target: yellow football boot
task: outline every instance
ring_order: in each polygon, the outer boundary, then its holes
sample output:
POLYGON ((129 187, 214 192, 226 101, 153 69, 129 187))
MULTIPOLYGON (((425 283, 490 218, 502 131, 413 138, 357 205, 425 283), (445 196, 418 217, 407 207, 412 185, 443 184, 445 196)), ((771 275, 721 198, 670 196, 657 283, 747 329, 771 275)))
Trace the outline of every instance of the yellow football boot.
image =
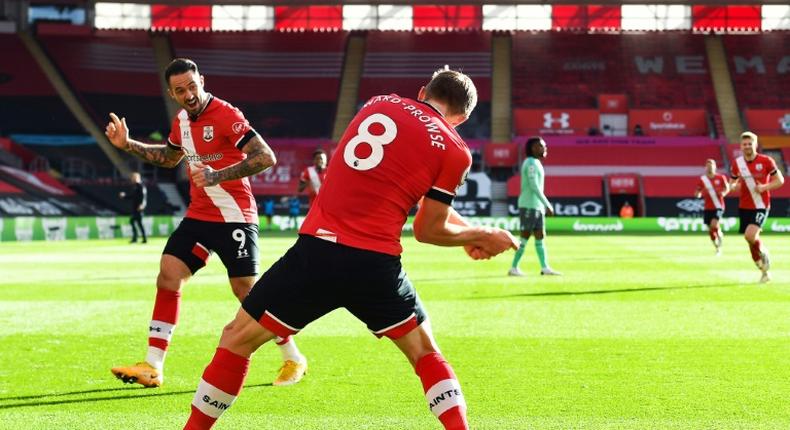
POLYGON ((308 367, 305 359, 302 363, 290 360, 286 360, 280 369, 279 374, 272 384, 275 386, 286 386, 298 383, 306 373, 308 367))
POLYGON ((138 383, 146 387, 157 387, 161 386, 163 379, 162 373, 146 362, 139 362, 132 366, 124 367, 115 367, 111 369, 111 372, 125 383, 138 383))

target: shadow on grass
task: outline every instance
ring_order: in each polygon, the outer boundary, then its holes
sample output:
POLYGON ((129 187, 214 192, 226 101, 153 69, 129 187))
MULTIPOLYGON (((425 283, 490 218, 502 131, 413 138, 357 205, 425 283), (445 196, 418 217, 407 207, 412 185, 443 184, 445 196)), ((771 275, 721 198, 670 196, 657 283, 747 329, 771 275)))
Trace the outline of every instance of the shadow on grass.
MULTIPOLYGON (((98 389, 26 396, 0 398, 0 410, 5 410, 17 408, 83 403, 130 399, 154 397, 162 397, 186 394, 194 394, 195 390, 183 391, 176 391, 164 392, 159 389, 150 389, 142 387, 136 388, 122 387, 118 388, 98 389), (116 391, 126 391, 132 393, 125 395, 95 397, 72 399, 32 401, 28 402, 14 403, 12 402, 20 400, 41 399, 97 393, 114 392, 116 391), (9 401, 13 403, 4 403, 9 401)), ((272 383, 260 383, 262 384, 246 385, 243 388, 248 389, 272 386, 272 383)))
POLYGON ((660 291, 683 290, 714 288, 729 288, 742 286, 750 284, 734 283, 727 284, 704 284, 684 286, 666 287, 623 288, 619 289, 592 290, 580 291, 548 291, 528 293, 523 293, 494 296, 488 296, 470 297, 471 300, 484 299, 500 299, 522 297, 540 297, 563 296, 592 295, 614 294, 621 293, 634 293, 660 291))
POLYGON ((446 282, 467 282, 480 280, 493 279, 501 279, 505 278, 501 275, 487 275, 485 276, 470 276, 455 278, 450 278, 446 277, 440 278, 410 278, 411 282, 417 285, 425 283, 446 282))

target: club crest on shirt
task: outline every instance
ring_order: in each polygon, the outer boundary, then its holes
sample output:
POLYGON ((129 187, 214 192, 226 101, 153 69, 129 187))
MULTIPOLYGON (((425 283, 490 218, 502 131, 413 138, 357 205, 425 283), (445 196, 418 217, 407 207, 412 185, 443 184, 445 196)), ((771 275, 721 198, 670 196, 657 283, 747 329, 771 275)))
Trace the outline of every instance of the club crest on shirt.
POLYGON ((757 171, 762 171, 763 169, 763 165, 761 164, 757 164, 755 167, 757 171))
POLYGON ((214 135, 214 131, 213 126, 204 126, 203 129, 203 140, 207 142, 213 140, 214 135))

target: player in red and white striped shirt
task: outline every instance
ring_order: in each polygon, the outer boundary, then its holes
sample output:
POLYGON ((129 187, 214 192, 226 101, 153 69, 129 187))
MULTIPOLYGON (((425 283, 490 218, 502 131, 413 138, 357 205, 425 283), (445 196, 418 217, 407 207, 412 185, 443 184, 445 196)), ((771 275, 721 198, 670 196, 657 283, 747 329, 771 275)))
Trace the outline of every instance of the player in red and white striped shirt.
POLYGON ((725 208, 724 196, 729 192, 730 188, 728 179, 725 175, 716 173, 716 161, 712 159, 706 160, 705 174, 700 177, 697 183, 695 198, 704 198, 704 210, 703 215, 704 223, 708 226, 710 238, 713 243, 716 250, 716 255, 720 254, 722 245, 723 235, 720 228, 720 220, 723 215, 725 208))
POLYGON ((296 333, 307 324, 342 306, 363 322, 376 337, 389 337, 405 355, 421 382, 429 408, 446 430, 468 430, 464 396, 454 371, 438 349, 425 311, 414 288, 402 267, 400 237, 410 209, 421 201, 414 223, 415 238, 419 241, 442 246, 464 246, 473 259, 487 258, 517 247, 516 239, 506 230, 470 226, 453 209, 452 202, 471 165, 471 153, 454 128, 465 121, 476 104, 476 90, 470 79, 459 72, 442 70, 421 90, 416 100, 392 94, 374 97, 365 104, 348 126, 330 163, 326 179, 300 230, 300 237, 291 249, 261 277, 243 303, 234 320, 224 331, 214 357, 205 370, 192 402, 192 411, 185 430, 209 430, 240 394, 253 351, 274 337, 296 333))
POLYGON ((731 184, 734 189, 740 189, 739 213, 740 221, 740 229, 749 245, 752 258, 755 263, 762 273, 760 282, 764 283, 770 281, 769 269, 770 263, 768 252, 760 241, 760 233, 769 213, 770 207, 770 191, 781 187, 784 182, 784 177, 772 158, 757 152, 758 138, 756 134, 748 131, 741 134, 741 141, 740 145, 743 155, 737 158, 732 166, 732 179, 731 184))
POLYGON ((327 156, 325 150, 319 149, 313 153, 313 165, 305 168, 301 173, 299 178, 298 191, 300 193, 307 190, 309 198, 309 204, 312 205, 320 190, 326 178, 327 156))
MULTIPOLYGON (((171 132, 166 145, 146 144, 130 139, 125 119, 112 114, 105 133, 113 145, 152 164, 163 167, 175 167, 186 157, 190 173, 190 203, 185 217, 169 238, 161 257, 153 315, 149 327, 149 346, 145 361, 133 365, 113 368, 112 373, 125 382, 157 387, 162 385, 165 356, 178 319, 182 286, 205 264, 212 252, 217 253, 225 266, 233 294, 241 301, 246 297, 257 278, 259 266, 257 205, 252 193, 248 177, 266 170, 276 163, 274 152, 253 128, 238 109, 206 92, 203 87, 204 80, 195 63, 187 59, 174 59, 164 72, 169 94, 182 108, 174 118, 171 132)), ((274 385, 289 385, 299 381, 307 368, 306 359, 301 355, 290 337, 278 339, 284 362, 274 385)))

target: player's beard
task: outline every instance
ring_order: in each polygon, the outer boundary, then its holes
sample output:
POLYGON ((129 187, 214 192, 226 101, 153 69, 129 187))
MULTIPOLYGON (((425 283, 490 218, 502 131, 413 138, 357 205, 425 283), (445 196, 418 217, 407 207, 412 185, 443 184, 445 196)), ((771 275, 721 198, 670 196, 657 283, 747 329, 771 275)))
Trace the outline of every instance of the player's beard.
POLYGON ((188 114, 194 116, 200 113, 203 104, 200 96, 196 95, 191 99, 184 100, 183 108, 187 110, 188 114), (188 103, 193 99, 195 100, 194 104, 188 103))

